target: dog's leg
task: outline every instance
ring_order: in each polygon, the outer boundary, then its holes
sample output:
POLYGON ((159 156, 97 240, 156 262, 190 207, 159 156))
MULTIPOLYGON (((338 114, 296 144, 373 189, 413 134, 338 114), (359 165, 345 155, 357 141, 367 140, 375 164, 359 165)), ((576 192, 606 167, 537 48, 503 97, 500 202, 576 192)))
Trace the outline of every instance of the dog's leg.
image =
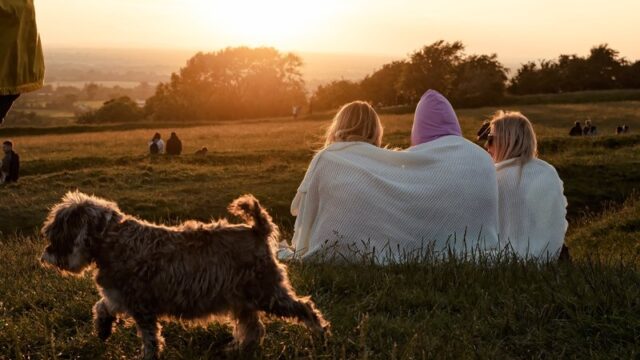
POLYGON ((234 315, 236 322, 234 330, 234 346, 238 348, 238 350, 250 350, 261 343, 265 333, 265 328, 262 322, 261 322, 257 311, 252 309, 241 309, 234 312, 234 315))
POLYGON ((113 324, 116 319, 115 315, 112 310, 110 310, 106 299, 103 298, 94 305, 93 310, 94 324, 95 330, 99 338, 104 341, 108 339, 112 333, 113 328, 113 324))
POLYGON ((270 303, 265 306, 263 310, 268 313, 281 317, 296 319, 304 324, 311 330, 317 334, 324 335, 329 329, 329 323, 323 317, 319 310, 316 309, 315 305, 311 300, 303 298, 298 298, 284 287, 278 286, 273 294, 270 303))
POLYGON ((161 328, 155 315, 147 314, 136 314, 132 316, 136 322, 139 334, 141 336, 143 344, 143 358, 146 360, 158 359, 160 353, 164 345, 164 340, 161 336, 161 328))

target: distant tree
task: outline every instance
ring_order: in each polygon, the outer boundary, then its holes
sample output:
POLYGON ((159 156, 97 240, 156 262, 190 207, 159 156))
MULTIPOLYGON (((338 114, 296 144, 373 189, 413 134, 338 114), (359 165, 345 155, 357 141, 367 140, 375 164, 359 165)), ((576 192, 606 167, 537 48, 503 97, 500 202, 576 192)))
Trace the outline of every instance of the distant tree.
POLYGON ((580 57, 576 55, 560 55, 557 61, 547 60, 542 60, 539 67, 531 62, 523 65, 512 80, 508 90, 512 93, 517 94, 551 93, 571 91, 612 89, 623 87, 625 82, 623 78, 627 77, 629 65, 625 59, 619 57, 618 51, 611 49, 606 43, 592 48, 588 57, 580 57))
POLYGON ((94 100, 100 89, 99 85, 95 83, 87 83, 89 84, 85 84, 83 91, 85 92, 88 100, 94 100))
POLYGON ((381 104, 386 106, 393 105, 397 105, 403 103, 403 99, 399 81, 407 65, 407 61, 394 61, 383 66, 372 74, 365 77, 360 84, 364 98, 370 101, 374 104, 381 104))
POLYGON ((400 82, 400 87, 403 93, 411 101, 416 102, 425 91, 429 89, 437 90, 446 95, 450 94, 453 88, 456 74, 456 67, 459 65, 463 58, 464 45, 460 42, 448 43, 440 40, 413 53, 410 57, 408 65, 405 67, 400 82))
POLYGON ((580 91, 589 89, 589 87, 585 81, 587 74, 590 70, 586 59, 575 55, 560 55, 557 62, 554 66, 555 75, 553 79, 549 79, 548 82, 553 81, 557 83, 553 86, 546 86, 544 90, 548 90, 545 92, 556 92, 561 91, 565 92, 572 91, 580 91))
POLYGON ((640 89, 640 60, 632 64, 630 64, 624 67, 620 77, 620 83, 622 87, 627 88, 640 89))
POLYGON ((257 48, 240 47, 226 49, 210 53, 199 53, 190 59, 180 72, 172 74, 170 82, 159 84, 153 97, 147 100, 144 112, 159 120, 176 119, 230 119, 282 115, 289 114, 293 105, 303 105, 307 102, 301 71, 302 62, 299 57, 291 53, 283 54, 272 48, 257 48))
POLYGON ((496 53, 491 55, 475 55, 467 57, 458 64, 456 68, 456 74, 451 93, 451 97, 454 105, 463 106, 478 106, 498 103, 503 98, 505 91, 507 79, 507 69, 498 61, 496 53))
POLYGON ((623 66, 626 65, 624 59, 619 59, 619 52, 609 47, 607 43, 591 48, 589 57, 586 58, 587 68, 585 83, 585 88, 595 90, 606 89, 610 89, 618 87, 620 77, 622 73, 623 66))
POLYGON ((143 110, 130 98, 126 96, 114 99, 105 102, 99 109, 82 114, 78 116, 78 123, 97 123, 130 122, 135 122, 143 119, 143 110))
POLYGON ((530 62, 522 65, 518 70, 516 74, 511 80, 509 87, 510 92, 517 95, 526 94, 549 93, 554 93, 561 90, 558 68, 556 63, 552 61, 542 60, 539 65, 534 62, 530 62))
POLYGON ((363 93, 359 83, 347 80, 336 80, 338 81, 333 81, 325 85, 318 86, 311 100, 313 103, 315 108, 324 110, 329 109, 336 109, 342 105, 351 101, 364 99, 363 93))

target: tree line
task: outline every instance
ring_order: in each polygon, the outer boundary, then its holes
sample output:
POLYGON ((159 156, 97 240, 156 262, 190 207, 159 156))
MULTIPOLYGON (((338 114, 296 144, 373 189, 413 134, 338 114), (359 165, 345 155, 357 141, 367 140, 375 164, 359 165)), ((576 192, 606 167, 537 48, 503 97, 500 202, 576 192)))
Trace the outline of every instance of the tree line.
POLYGON ((270 47, 251 48, 245 47, 229 48, 209 53, 196 53, 167 83, 160 83, 143 108, 139 108, 129 97, 123 97, 106 102, 102 108, 80 118, 84 122, 102 122, 111 120, 132 121, 147 119, 162 121, 232 119, 290 115, 293 107, 307 107, 319 110, 335 109, 343 104, 356 99, 366 100, 377 106, 387 106, 415 104, 426 90, 435 89, 447 96, 455 106, 470 107, 499 104, 507 93, 515 95, 623 88, 640 88, 640 61, 629 62, 606 44, 593 47, 588 56, 562 55, 556 60, 545 60, 524 63, 510 80, 508 76, 509 70, 497 60, 497 54, 483 55, 466 55, 463 44, 458 41, 451 43, 441 40, 425 46, 409 55, 407 59, 390 62, 358 81, 336 80, 321 86, 308 98, 301 71, 302 59, 293 53, 282 53, 270 47))
POLYGON ((618 51, 612 49, 606 44, 593 47, 588 56, 582 57, 575 55, 560 55, 557 60, 543 60, 523 64, 511 79, 508 78, 508 69, 497 60, 497 55, 464 55, 464 45, 460 42, 449 43, 442 41, 437 41, 411 54, 407 59, 388 63, 359 81, 337 80, 319 87, 311 99, 317 108, 330 109, 355 99, 366 99, 379 106, 414 104, 419 100, 419 96, 429 89, 435 89, 446 95, 455 106, 470 107, 499 104, 507 94, 518 95, 629 88, 640 88, 640 61, 630 62, 620 56, 618 51))

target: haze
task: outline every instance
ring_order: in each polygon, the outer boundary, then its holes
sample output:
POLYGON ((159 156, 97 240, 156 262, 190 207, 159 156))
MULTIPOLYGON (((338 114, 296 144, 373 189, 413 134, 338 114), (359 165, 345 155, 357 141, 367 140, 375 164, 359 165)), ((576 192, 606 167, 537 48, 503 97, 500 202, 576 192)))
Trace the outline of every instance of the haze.
POLYGON ((467 47, 467 53, 498 53, 501 59, 508 61, 554 58, 561 53, 585 54, 593 44, 606 43, 629 59, 640 59, 638 40, 640 33, 640 0, 611 0, 606 2, 591 0, 534 0, 515 1, 491 0, 428 1, 410 0, 385 1, 381 0, 334 0, 312 1, 278 0, 267 1, 159 0, 36 0, 39 25, 45 47, 138 48, 173 48, 207 50, 240 45, 268 45, 284 50, 341 53, 376 54, 401 58, 423 45, 441 39, 449 41, 461 40, 467 47))

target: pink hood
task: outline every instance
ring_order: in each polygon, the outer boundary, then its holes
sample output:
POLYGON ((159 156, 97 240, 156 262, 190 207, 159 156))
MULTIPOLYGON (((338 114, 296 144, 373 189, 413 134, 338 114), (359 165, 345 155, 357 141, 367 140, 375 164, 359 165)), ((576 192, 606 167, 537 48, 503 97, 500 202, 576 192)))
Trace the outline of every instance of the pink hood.
POLYGON ((462 136, 462 134, 458 119, 453 108, 447 99, 441 94, 434 90, 428 90, 422 97, 417 106, 415 114, 411 137, 411 145, 414 146, 435 140, 441 137, 452 135, 462 136))

